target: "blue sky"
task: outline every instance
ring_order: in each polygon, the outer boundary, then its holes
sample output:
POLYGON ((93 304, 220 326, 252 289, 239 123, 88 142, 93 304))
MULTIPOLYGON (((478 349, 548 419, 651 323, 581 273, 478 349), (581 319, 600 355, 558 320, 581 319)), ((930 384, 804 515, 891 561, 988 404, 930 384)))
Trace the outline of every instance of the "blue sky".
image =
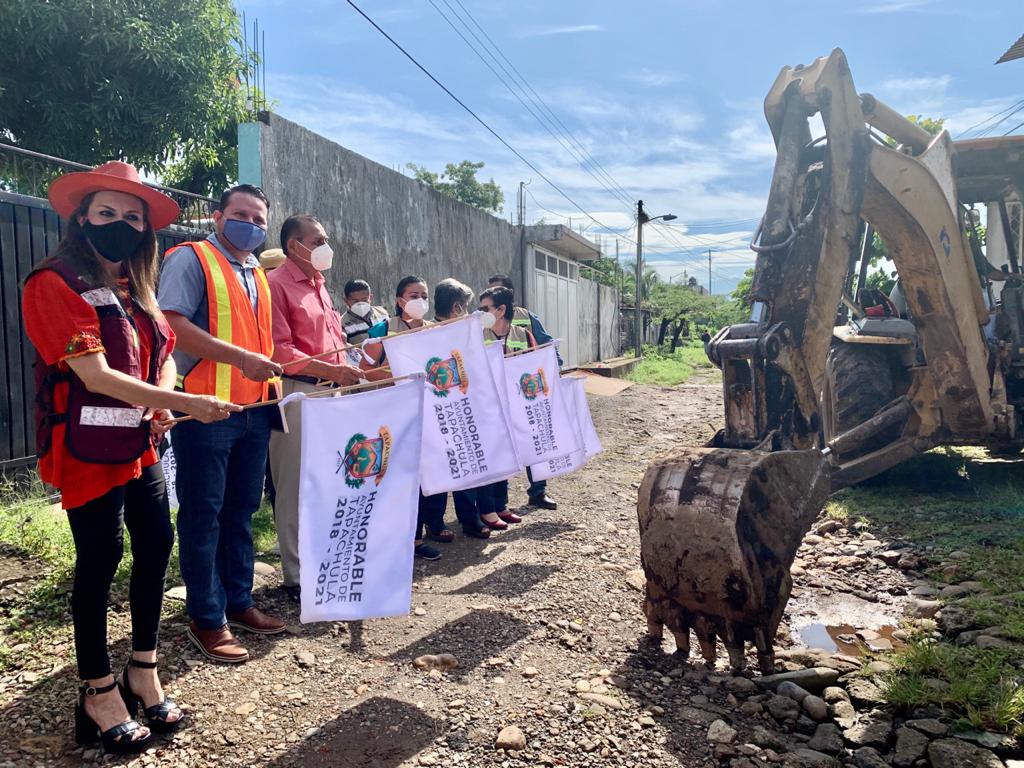
MULTIPOLYGON (((807 63, 839 46, 847 53, 858 91, 871 92, 903 113, 945 118, 953 135, 1024 98, 1024 61, 992 64, 1024 31, 1024 2, 1003 0, 967 4, 961 0, 906 0, 733 2, 649 0, 642 4, 596 0, 355 0, 359 6, 604 228, 590 220, 479 125, 342 0, 241 0, 237 6, 267 30, 267 88, 278 112, 386 166, 402 170, 409 161, 440 171, 447 162, 484 161, 483 179, 494 178, 506 194, 505 217, 515 212, 517 183, 530 180, 526 220, 580 224, 614 256, 614 229, 632 236, 633 211, 625 201, 642 198, 650 214, 675 213, 679 218, 671 228, 645 226, 645 258, 666 279, 687 271, 707 283, 707 247, 713 250, 712 287, 715 293, 730 290, 754 257, 745 245, 762 213, 775 151, 761 110, 764 96, 782 66, 807 63), (555 137, 504 86, 448 24, 441 11, 475 44, 463 19, 481 40, 491 39, 557 117, 555 137)), ((996 127, 997 136, 1024 120, 1022 112, 996 127)), ((631 258, 632 244, 621 239, 622 259, 631 258)))

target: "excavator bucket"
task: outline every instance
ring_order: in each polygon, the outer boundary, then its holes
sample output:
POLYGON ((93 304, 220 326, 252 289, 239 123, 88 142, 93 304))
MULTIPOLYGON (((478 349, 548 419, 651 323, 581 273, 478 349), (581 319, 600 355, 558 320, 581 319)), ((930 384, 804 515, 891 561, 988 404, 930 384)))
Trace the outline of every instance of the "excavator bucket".
POLYGON ((716 659, 716 639, 722 639, 734 669, 745 667, 744 643, 754 643, 762 672, 771 673, 774 667, 773 641, 792 587, 789 570, 802 539, 830 494, 829 464, 819 450, 769 452, 718 448, 691 448, 653 462, 640 487, 638 509, 642 562, 647 581, 644 605, 650 637, 660 640, 666 625, 674 635, 679 653, 689 655, 691 628, 697 638, 702 656, 710 663, 716 659))

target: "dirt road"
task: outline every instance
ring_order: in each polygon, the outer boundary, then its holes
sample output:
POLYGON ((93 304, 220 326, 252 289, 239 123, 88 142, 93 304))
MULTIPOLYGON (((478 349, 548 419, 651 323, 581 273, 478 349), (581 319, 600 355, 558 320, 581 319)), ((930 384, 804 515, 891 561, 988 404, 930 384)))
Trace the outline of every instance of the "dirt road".
MULTIPOLYGON (((636 386, 614 397, 591 397, 592 410, 606 450, 579 474, 551 482, 551 492, 561 504, 556 512, 532 511, 521 524, 485 542, 458 538, 439 563, 417 564, 413 616, 354 625, 298 625, 296 611, 278 597, 276 572, 263 576, 257 599, 296 623, 285 636, 246 639, 254 659, 237 669, 205 662, 185 641, 181 603, 170 603, 161 651, 168 692, 188 707, 194 725, 136 762, 186 766, 273 765, 392 767, 408 765, 548 765, 699 766, 712 763, 705 733, 716 708, 700 709, 680 701, 701 692, 672 677, 683 673, 668 657, 659 665, 637 651, 644 624, 638 592, 626 575, 640 566, 635 517, 636 489, 649 457, 680 442, 698 442, 709 436, 721 407, 718 383, 698 380, 676 389, 636 386), (452 653, 459 668, 443 674, 413 668, 412 660, 426 653, 452 653), (504 726, 516 726, 526 738, 526 748, 512 755, 496 749, 495 739, 504 726)), ((76 750, 70 738, 74 671, 66 632, 57 632, 51 648, 22 649, 25 660, 0 681, 0 763, 74 765, 99 758, 94 750, 76 750)), ((112 619, 112 639, 122 656, 127 643, 124 605, 112 619)), ((513 502, 526 500, 522 482, 513 483, 513 502)))

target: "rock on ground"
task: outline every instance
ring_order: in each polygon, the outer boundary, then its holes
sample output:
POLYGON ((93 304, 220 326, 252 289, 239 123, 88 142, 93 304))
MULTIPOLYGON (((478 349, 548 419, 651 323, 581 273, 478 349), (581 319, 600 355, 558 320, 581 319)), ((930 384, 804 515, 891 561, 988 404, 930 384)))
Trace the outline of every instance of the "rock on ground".
POLYGON ((928 746, 927 754, 933 768, 1003 768, 1002 761, 991 752, 958 739, 950 738, 931 742, 928 746))

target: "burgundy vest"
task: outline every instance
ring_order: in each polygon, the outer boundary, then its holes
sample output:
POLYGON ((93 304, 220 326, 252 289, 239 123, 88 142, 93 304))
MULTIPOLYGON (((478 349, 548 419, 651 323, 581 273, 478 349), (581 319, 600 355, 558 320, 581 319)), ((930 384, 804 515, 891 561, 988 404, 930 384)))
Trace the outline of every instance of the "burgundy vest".
MULTIPOLYGON (((135 406, 105 395, 90 392, 72 371, 60 371, 57 365, 47 365, 37 352, 35 366, 36 394, 36 453, 41 456, 50 450, 54 424, 65 423, 65 447, 73 457, 84 462, 106 464, 130 463, 141 457, 151 443, 150 421, 142 421, 133 426, 135 406), (56 412, 54 405, 54 389, 62 381, 69 385, 67 408, 65 412, 56 412)), ((153 318, 133 299, 133 315, 129 315, 111 289, 89 285, 64 260, 50 259, 32 273, 48 269, 60 275, 67 285, 92 305, 99 319, 100 334, 108 367, 155 385, 166 356, 167 334, 159 322, 153 318), (148 370, 142 375, 137 337, 139 321, 146 323, 153 341, 148 370)))

